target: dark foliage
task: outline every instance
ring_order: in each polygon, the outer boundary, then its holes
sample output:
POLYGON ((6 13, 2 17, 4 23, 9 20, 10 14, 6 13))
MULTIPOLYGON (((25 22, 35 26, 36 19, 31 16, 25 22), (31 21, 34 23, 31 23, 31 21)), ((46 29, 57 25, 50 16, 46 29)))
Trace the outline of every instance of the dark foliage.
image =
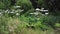
POLYGON ((17 0, 11 0, 11 5, 15 5, 16 1, 17 0))
POLYGON ((60 7, 60 0, 46 0, 45 2, 50 12, 54 15, 59 15, 60 13, 60 9, 59 11, 60 7))

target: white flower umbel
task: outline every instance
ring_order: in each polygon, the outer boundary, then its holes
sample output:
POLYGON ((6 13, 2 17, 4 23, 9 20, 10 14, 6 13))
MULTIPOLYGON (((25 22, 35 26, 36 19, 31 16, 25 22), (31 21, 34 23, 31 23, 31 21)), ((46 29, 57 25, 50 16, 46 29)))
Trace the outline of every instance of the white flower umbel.
POLYGON ((40 8, 36 8, 36 11, 47 12, 49 10, 44 10, 44 8, 38 9, 40 8))
POLYGON ((40 9, 41 12, 48 12, 48 10, 44 10, 40 9))
POLYGON ((14 6, 14 8, 20 8, 22 6, 14 6))
POLYGON ((40 13, 35 12, 34 13, 30 13, 31 15, 35 14, 33 15, 38 15, 40 13))
POLYGON ((44 10, 44 8, 41 8, 41 10, 44 10))
POLYGON ((17 13, 16 12, 16 16, 19 16, 21 14, 17 13))
POLYGON ((48 15, 50 13, 45 13, 45 15, 48 15))
POLYGON ((16 10, 19 12, 25 11, 23 10, 16 10))
POLYGON ((33 14, 35 13, 31 13, 29 14, 33 14))
POLYGON ((36 11, 39 11, 41 9, 37 8, 36 7, 36 11))
POLYGON ((36 12, 33 14, 37 15, 40 14, 36 12))
POLYGON ((4 11, 6 12, 10 11, 8 10, 4 11))
POLYGON ((7 12, 10 13, 16 13, 14 12, 7 12))
POLYGON ((17 9, 19 10, 15 10, 15 13, 18 13, 19 11, 19 13, 25 10, 17 9))

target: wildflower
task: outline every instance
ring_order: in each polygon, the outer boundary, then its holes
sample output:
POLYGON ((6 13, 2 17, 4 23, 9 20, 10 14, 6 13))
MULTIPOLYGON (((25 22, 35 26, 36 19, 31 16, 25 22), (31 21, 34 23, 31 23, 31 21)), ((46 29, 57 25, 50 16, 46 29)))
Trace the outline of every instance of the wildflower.
POLYGON ((14 8, 20 8, 22 6, 14 6, 14 8))
POLYGON ((16 10, 19 12, 25 11, 23 10, 16 10))
POLYGON ((29 14, 33 14, 35 13, 31 13, 29 14))
POLYGON ((44 8, 41 8, 41 10, 44 10, 44 8))
POLYGON ((36 8, 36 11, 47 12, 49 10, 44 10, 44 8, 38 9, 40 8, 36 8))
POLYGON ((45 15, 48 15, 50 13, 45 13, 45 15))
POLYGON ((11 12, 9 13, 13 13, 15 12, 11 12))
POLYGON ((15 14, 18 16, 21 14, 17 13, 15 14))
POLYGON ((47 12, 49 10, 42 10, 40 9, 41 12, 47 12))
POLYGON ((0 11, 0 16, 2 14, 0 11))
POLYGON ((36 11, 39 11, 41 9, 37 8, 36 7, 36 11))
POLYGON ((36 12, 34 13, 29 13, 32 14, 36 15, 40 14, 36 12))
POLYGON ((40 14, 36 12, 33 14, 37 15, 40 14))
POLYGON ((10 11, 8 10, 4 11, 6 12, 10 11))

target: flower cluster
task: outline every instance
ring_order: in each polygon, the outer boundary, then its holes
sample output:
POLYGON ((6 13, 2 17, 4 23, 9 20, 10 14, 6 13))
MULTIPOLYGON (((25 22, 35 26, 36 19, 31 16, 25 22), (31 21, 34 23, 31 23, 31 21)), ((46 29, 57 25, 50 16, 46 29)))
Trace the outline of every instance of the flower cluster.
POLYGON ((33 13, 29 13, 32 14, 37 15, 42 14, 42 16, 44 11, 44 15, 48 15, 48 13, 49 15, 48 10, 44 10, 44 8, 38 9, 40 8, 36 8, 36 12, 33 13))
POLYGON ((5 15, 8 14, 9 15, 19 16, 21 12, 25 10, 17 9, 17 8, 20 8, 20 6, 14 6, 14 9, 10 10, 9 9, 6 9, 6 10, 0 10, 0 17, 1 15, 5 15), (16 9, 16 10, 15 10, 16 9))

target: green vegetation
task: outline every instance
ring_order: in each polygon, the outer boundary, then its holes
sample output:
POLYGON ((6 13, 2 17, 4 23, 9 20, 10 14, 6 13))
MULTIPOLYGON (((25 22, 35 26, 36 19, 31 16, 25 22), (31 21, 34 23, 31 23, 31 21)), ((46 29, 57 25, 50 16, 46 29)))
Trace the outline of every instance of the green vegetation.
POLYGON ((34 19, 30 20, 34 22, 31 22, 31 24, 29 24, 29 22, 27 20, 24 19, 29 19, 25 17, 25 18, 22 17, 22 18, 18 19, 18 18, 11 18, 11 17, 9 17, 8 18, 3 16, 2 17, 0 17, 0 34, 48 34, 48 31, 49 33, 54 34, 54 30, 53 29, 49 27, 49 28, 46 25, 43 25, 43 24, 42 25, 40 21, 37 21, 35 24, 34 19), (48 30, 45 29, 48 28, 48 30), (24 20, 22 21, 22 20, 24 20), (22 18, 23 18, 23 19, 22 18), (21 19, 22 19, 22 20, 21 19), (33 27, 32 27, 33 26, 33 27), (43 30, 44 29, 44 30, 43 30))
POLYGON ((39 12, 35 10, 34 6, 33 6, 33 3, 31 2, 31 0, 14 0, 12 1, 12 0, 0 0, 0 34, 60 34, 60 15, 59 14, 60 14, 60 12, 59 12, 60 10, 59 10, 59 3, 56 2, 59 2, 59 1, 53 2, 51 3, 51 1, 48 0, 38 0, 38 1, 32 0, 38 4, 36 6, 38 6, 38 8, 45 8, 44 10, 46 9, 50 10, 48 12, 49 14, 48 15, 42 14, 42 13, 44 13, 44 12, 39 12), (53 4, 52 6, 51 4, 53 4), (36 11, 37 13, 35 13, 36 11), (15 3, 12 3, 15 2, 15 3), (54 4, 54 3, 56 3, 54 4), (18 7, 16 8, 16 7, 18 7), (38 14, 38 13, 40 13, 38 14), (13 4, 13 5, 12 5, 13 4), (57 4, 58 4, 58 5, 57 4), (34 14, 33 13, 34 13, 34 14), (40 14, 41 13, 41 14, 40 14))

